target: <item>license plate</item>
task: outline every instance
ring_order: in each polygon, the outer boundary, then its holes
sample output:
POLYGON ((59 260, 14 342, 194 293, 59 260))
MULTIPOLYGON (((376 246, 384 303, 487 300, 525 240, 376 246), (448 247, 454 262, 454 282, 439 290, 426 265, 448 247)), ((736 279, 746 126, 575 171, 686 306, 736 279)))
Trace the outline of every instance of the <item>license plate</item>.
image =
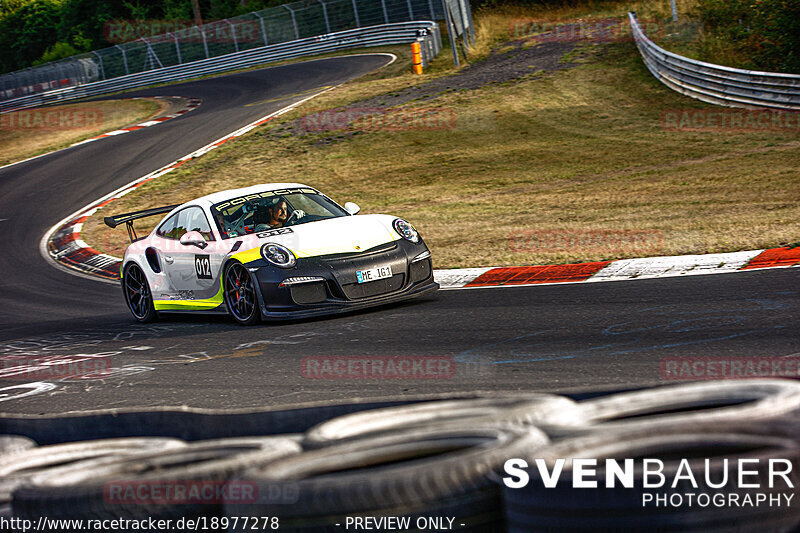
POLYGON ((381 266, 373 269, 358 271, 356 273, 358 283, 364 283, 377 280, 388 278, 392 276, 391 268, 388 264, 387 266, 381 266))

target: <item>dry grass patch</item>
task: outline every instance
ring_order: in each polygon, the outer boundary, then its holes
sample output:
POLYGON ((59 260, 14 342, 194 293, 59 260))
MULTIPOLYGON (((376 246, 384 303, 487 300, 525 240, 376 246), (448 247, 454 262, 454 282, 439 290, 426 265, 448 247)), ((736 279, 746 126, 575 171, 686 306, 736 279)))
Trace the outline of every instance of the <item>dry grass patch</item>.
MULTIPOLYGON (((384 70, 348 84, 260 129, 142 187, 138 192, 112 204, 115 213, 187 201, 204 193, 265 182, 300 181, 321 189, 340 202, 355 201, 367 212, 387 212, 406 217, 417 225, 433 251, 437 268, 523 264, 546 264, 614 259, 637 256, 719 252, 769 247, 797 241, 800 228, 800 185, 795 174, 800 162, 800 132, 694 131, 666 130, 661 126, 662 112, 671 109, 720 110, 674 93, 652 78, 631 42, 582 47, 590 59, 577 68, 472 90, 447 92, 424 102, 410 102, 403 109, 437 110, 455 115, 455 126, 449 129, 351 130, 313 133, 290 127, 298 117, 317 110, 334 108, 400 90, 422 80, 407 73, 408 57, 384 70), (546 248, 529 239, 515 240, 519 235, 542 232, 596 236, 601 244, 546 248), (604 236, 609 235, 656 235, 645 250, 604 236)), ((100 250, 120 255, 126 243, 123 231, 112 231, 101 225, 101 217, 92 217, 85 227, 85 239, 100 250)), ((549 13, 567 19, 589 14, 599 17, 620 14, 634 7, 646 12, 646 2, 601 2, 593 13, 584 8, 549 13)), ((491 48, 519 10, 488 20, 476 15, 480 36, 491 48)), ((446 74, 447 68, 434 68, 428 79, 446 74)))
POLYGON ((68 146, 73 143, 150 118, 168 107, 168 102, 153 100, 115 100, 113 101, 90 102, 32 109, 8 114, 0 115, 0 166, 68 146))
MULTIPOLYGON (((800 184, 795 175, 800 162, 799 132, 700 132, 665 130, 660 126, 663 109, 687 108, 716 109, 679 96, 651 79, 632 44, 619 43, 604 47, 590 63, 552 75, 470 91, 445 93, 431 102, 406 106, 438 107, 456 113, 455 128, 443 131, 412 129, 406 131, 330 132, 277 136, 280 123, 259 130, 141 188, 139 192, 113 204, 115 213, 184 201, 199 195, 223 189, 273 181, 300 181, 315 186, 342 202, 355 201, 367 212, 390 212, 414 221, 433 250, 438 268, 516 264, 541 264, 613 259, 643 255, 640 248, 615 244, 550 250, 529 242, 515 246, 514 235, 534 231, 616 233, 651 232, 661 236, 657 249, 647 255, 703 253, 768 247, 796 241, 800 224, 800 184)), ((86 239, 105 251, 119 254, 125 245, 124 232, 110 233, 95 216, 86 226, 86 239)), ((341 105, 347 102, 347 87, 330 93, 330 103, 341 105)), ((376 90, 384 86, 382 80, 368 80, 376 90)))

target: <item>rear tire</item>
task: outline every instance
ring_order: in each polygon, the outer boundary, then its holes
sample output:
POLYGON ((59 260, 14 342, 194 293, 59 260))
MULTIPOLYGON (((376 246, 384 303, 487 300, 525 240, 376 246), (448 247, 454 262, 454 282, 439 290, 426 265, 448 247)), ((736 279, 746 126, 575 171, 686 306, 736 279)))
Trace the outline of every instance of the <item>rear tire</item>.
POLYGON ((233 262, 225 267, 223 279, 223 290, 225 303, 230 314, 239 324, 247 326, 254 325, 260 321, 260 314, 257 290, 247 269, 241 263, 233 262))
POLYGON ((132 262, 125 268, 122 282, 125 299, 130 311, 138 322, 147 323, 155 321, 158 317, 154 307, 152 293, 149 287, 145 274, 139 266, 132 262))

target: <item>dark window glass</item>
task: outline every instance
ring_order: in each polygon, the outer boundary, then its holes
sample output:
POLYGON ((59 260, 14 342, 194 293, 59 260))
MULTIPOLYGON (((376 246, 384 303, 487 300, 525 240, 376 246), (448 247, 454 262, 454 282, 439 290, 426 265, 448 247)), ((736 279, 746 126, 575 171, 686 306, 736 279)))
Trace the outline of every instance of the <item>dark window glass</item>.
POLYGON ((213 241, 214 239, 210 226, 202 209, 198 207, 189 207, 178 212, 165 221, 159 228, 156 233, 163 238, 178 240, 189 231, 197 231, 201 233, 207 241, 213 241))
POLYGON ((156 232, 157 235, 164 238, 173 238, 169 236, 173 231, 178 218, 179 213, 176 213, 163 222, 156 232))

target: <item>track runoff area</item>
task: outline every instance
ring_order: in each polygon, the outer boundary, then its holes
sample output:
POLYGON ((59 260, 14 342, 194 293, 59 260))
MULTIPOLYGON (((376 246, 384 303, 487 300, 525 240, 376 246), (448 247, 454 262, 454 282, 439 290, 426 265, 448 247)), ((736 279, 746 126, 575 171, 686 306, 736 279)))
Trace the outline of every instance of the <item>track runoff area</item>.
POLYGON ((491 290, 442 291, 434 298, 339 317, 245 329, 221 320, 177 319, 151 326, 132 325, 116 288, 53 269, 37 251, 51 213, 75 211, 107 190, 113 191, 283 106, 297 93, 373 69, 383 62, 365 57, 281 68, 287 99, 274 108, 242 111, 245 103, 264 100, 265 71, 172 86, 169 93, 203 100, 193 112, 152 128, 105 139, 0 171, 7 182, 27 188, 0 201, 16 231, 3 237, 14 251, 4 258, 4 272, 29 290, 6 292, 2 357, 39 359, 35 369, 1 390, 0 432, 18 436, 4 440, 0 474, 15 481, 0 524, 27 530, 223 529, 536 531, 542 528, 619 531, 668 527, 699 531, 746 528, 789 532, 800 522, 794 509, 798 391, 789 380, 740 380, 694 384, 738 360, 760 371, 763 359, 789 367, 797 350, 796 269, 782 269, 618 283, 558 283, 491 290), (109 362, 108 372, 44 379, 41 358, 109 362), (30 194, 57 174, 66 177, 51 200, 30 194), (380 359, 396 374, 370 375, 374 366, 350 363, 380 359), (672 387, 621 392, 668 382, 672 387), (69 179, 76 164, 82 179, 69 179))

